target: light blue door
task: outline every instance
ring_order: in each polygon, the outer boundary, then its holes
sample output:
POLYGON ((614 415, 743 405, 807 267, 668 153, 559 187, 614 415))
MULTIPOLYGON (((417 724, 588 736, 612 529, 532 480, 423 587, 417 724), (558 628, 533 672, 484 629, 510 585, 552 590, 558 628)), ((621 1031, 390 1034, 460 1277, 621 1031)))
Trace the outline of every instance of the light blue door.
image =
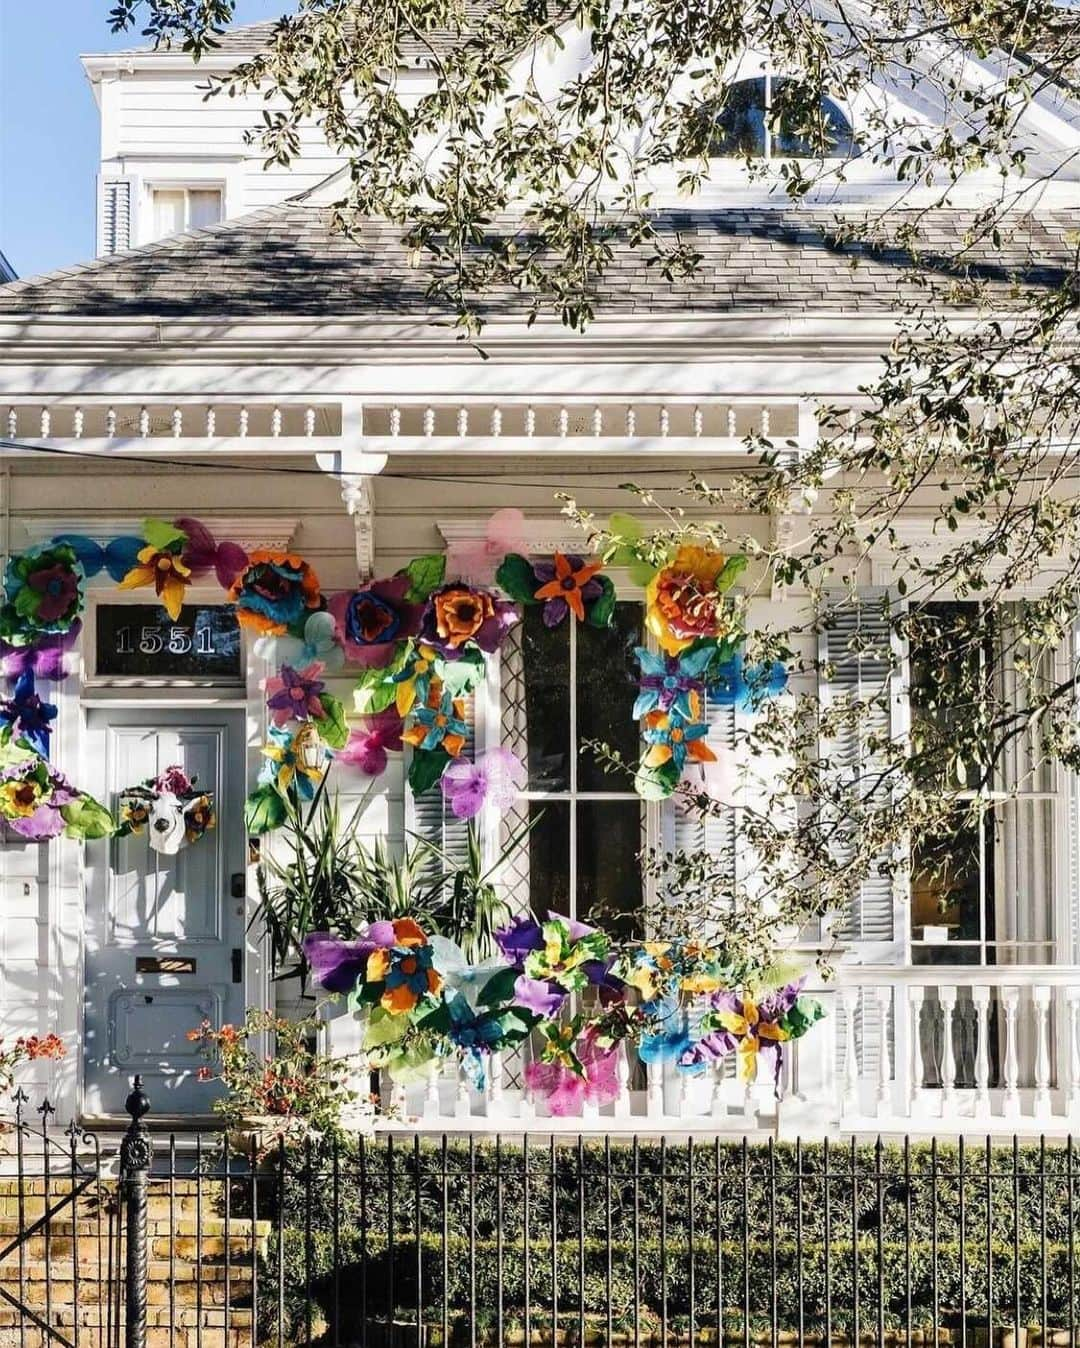
POLYGON ((207 1115, 217 1088, 197 1080, 203 1057, 186 1035, 205 1018, 216 1025, 242 1019, 244 938, 243 719, 239 711, 103 708, 88 713, 88 789, 115 809, 119 792, 176 764, 214 795, 218 825, 171 857, 150 849, 147 832, 86 845, 84 1116, 95 1118, 121 1115, 132 1075, 141 1073, 156 1117, 207 1115))

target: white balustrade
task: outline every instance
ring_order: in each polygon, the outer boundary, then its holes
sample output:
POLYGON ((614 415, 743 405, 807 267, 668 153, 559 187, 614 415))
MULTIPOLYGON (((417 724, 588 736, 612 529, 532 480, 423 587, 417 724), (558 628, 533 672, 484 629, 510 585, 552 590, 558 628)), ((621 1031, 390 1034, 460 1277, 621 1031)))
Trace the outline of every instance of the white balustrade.
POLYGON ((1073 1120, 1080 1119, 1080 982, 1065 988, 1065 1003, 1067 1024, 1066 1091, 1066 1116, 1073 1120))
POLYGON ((876 1099, 876 1111, 879 1117, 887 1116, 891 1106, 892 1074, 892 1061, 890 1036, 886 1033, 892 1001, 892 990, 887 984, 876 989, 876 998, 882 1030, 876 1099))
POLYGON ((990 1114, 990 1093, 989 1088, 990 1074, 989 1034, 990 988, 982 984, 972 988, 972 998, 975 1011, 976 1043, 974 1066, 974 1079, 976 1095, 975 1106, 976 1114, 982 1118, 990 1114))

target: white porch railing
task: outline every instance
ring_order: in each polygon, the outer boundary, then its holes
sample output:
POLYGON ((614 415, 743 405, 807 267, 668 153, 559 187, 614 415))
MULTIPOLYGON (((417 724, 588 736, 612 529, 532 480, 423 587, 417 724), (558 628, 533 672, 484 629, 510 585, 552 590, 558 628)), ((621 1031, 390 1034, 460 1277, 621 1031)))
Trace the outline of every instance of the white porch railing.
MULTIPOLYGON (((1055 1134, 1080 1133, 1080 969, 1030 966, 911 968, 841 966, 836 981, 814 992, 826 1003, 828 1014, 805 1038, 787 1048, 780 1099, 775 1096, 771 1071, 764 1062, 754 1083, 738 1083, 731 1058, 696 1076, 637 1063, 632 1055, 620 1053, 618 1098, 602 1108, 586 1106, 582 1116, 554 1118, 520 1086, 521 1059, 489 1058, 484 1090, 476 1090, 455 1061, 436 1066, 425 1081, 401 1087, 382 1074, 379 1092, 397 1127, 438 1131, 580 1131, 620 1133, 686 1132, 820 1136, 830 1133, 1055 1134)), ((331 1020, 330 1052, 343 1055, 359 1049, 358 1026, 328 1010, 331 1020)))

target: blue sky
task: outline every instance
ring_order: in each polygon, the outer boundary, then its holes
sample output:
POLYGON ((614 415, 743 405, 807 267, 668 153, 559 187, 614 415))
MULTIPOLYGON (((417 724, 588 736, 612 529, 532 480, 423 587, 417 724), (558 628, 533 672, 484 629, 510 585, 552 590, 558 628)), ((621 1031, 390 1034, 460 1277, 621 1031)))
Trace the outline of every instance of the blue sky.
MULTIPOLYGON (((49 6, 21 0, 0 0, 0 249, 21 277, 87 260, 93 256, 95 191, 99 146, 97 110, 79 60, 79 54, 140 45, 138 34, 111 35, 106 18, 114 0, 54 0, 49 6)), ((238 0, 237 15, 240 23, 275 17, 291 8, 286 0, 238 0)))

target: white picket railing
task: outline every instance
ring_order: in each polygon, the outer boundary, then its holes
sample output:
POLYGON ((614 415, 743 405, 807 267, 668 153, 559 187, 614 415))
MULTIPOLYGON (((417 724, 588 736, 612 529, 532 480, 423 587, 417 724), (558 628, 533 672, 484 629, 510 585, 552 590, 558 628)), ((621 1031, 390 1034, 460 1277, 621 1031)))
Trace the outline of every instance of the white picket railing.
MULTIPOLYGON (((455 1060, 436 1064, 424 1081, 403 1087, 382 1074, 379 1093, 397 1127, 427 1130, 524 1130, 640 1133, 681 1131, 820 1136, 830 1132, 1056 1134, 1080 1132, 1080 969, 1030 966, 911 968, 841 966, 834 981, 814 993, 825 1002, 828 1015, 802 1040, 787 1047, 779 1099, 765 1064, 752 1084, 737 1082, 732 1058, 696 1076, 638 1063, 632 1054, 619 1053, 619 1097, 601 1108, 586 1105, 580 1117, 551 1118, 543 1101, 533 1100, 520 1085, 522 1059, 488 1058, 484 1089, 478 1091, 455 1060)), ((359 1049, 357 1024, 328 1011, 331 1022, 330 1052, 343 1055, 359 1049)))

